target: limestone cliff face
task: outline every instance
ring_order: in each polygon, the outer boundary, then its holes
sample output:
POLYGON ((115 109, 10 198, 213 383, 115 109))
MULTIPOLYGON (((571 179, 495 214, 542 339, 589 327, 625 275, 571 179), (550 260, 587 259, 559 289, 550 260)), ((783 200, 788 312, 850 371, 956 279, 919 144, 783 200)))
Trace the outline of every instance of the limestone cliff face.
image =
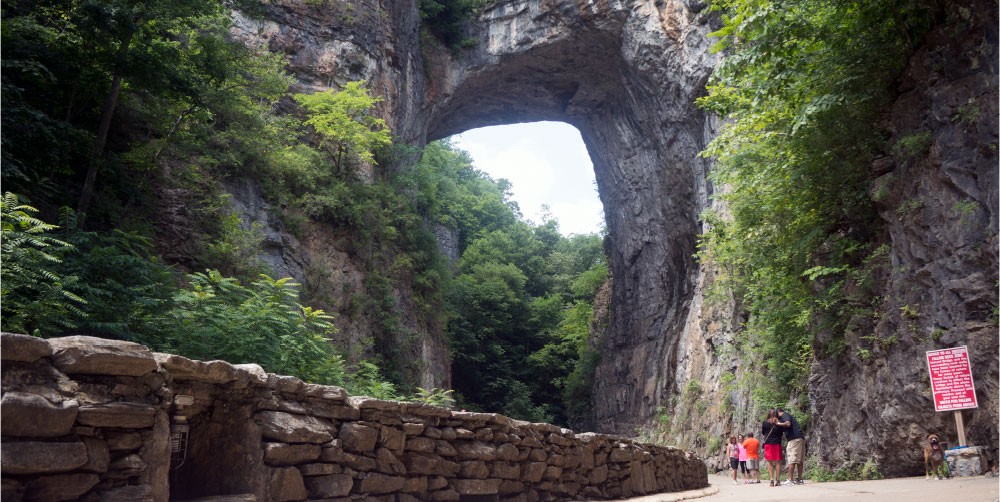
MULTIPOLYGON (((579 128, 592 158, 608 226, 613 287, 605 332, 599 337, 602 359, 595 376, 592 428, 631 435, 664 410, 674 422, 669 440, 709 453, 713 438, 733 430, 756 428, 758 418, 749 394, 726 383, 754 372, 754 361, 742 361, 730 344, 743 319, 736 299, 708 302, 703 294, 714 274, 694 261, 699 212, 709 204, 708 163, 696 156, 713 134, 714 123, 693 105, 716 61, 708 52, 709 17, 700 0, 650 0, 595 2, 568 0, 503 0, 490 3, 466 33, 478 42, 474 47, 454 53, 421 36, 417 1, 361 0, 319 3, 280 0, 268 3, 264 20, 251 19, 236 12, 238 38, 285 53, 301 87, 320 89, 363 78, 384 100, 381 111, 400 139, 418 144, 480 126, 542 120, 562 120, 579 128)), ((915 160, 889 153, 872 165, 888 195, 879 199, 889 257, 875 338, 895 341, 876 350, 867 336, 849 339, 846 356, 813 362, 810 450, 828 467, 839 467, 870 456, 888 473, 913 469, 918 454, 912 444, 930 429, 949 432, 950 417, 933 413, 923 360, 924 350, 968 343, 973 355, 981 408, 967 415, 972 441, 997 446, 997 166, 996 8, 986 0, 952 6, 947 19, 964 19, 965 28, 941 27, 911 63, 886 127, 897 140, 927 131, 928 153, 915 160), (871 359, 856 358, 858 349, 875 350, 871 359)), ((309 253, 296 252, 285 244, 275 245, 274 258, 302 278, 312 262, 338 254, 338 243, 318 230, 298 245, 309 253)), ((447 383, 447 351, 438 331, 412 318, 410 328, 428 335, 418 357, 427 362, 423 377, 439 386, 447 383)), ((352 287, 349 259, 330 274, 314 279, 352 287)), ((366 328, 361 322, 349 328, 361 336, 366 328)), ((405 307, 406 291, 397 287, 396 294, 405 307)))
POLYGON ((707 50, 707 20, 699 7, 679 2, 617 2, 585 4, 573 1, 510 1, 494 3, 483 12, 472 32, 479 44, 455 57, 431 50, 426 99, 426 139, 436 139, 473 127, 539 120, 560 120, 578 127, 593 161, 599 192, 605 207, 614 282, 611 314, 601 343, 602 361, 595 376, 594 426, 600 430, 632 434, 673 392, 678 347, 695 286, 695 237, 700 231, 698 216, 707 201, 706 164, 696 156, 705 145, 706 119, 693 105, 714 63, 707 50))
MULTIPOLYGON (((953 412, 935 413, 924 352, 966 344, 969 350, 980 408, 962 412, 969 444, 988 446, 995 466, 997 449, 998 369, 997 286, 998 282, 997 25, 995 2, 968 1, 949 3, 898 81, 898 96, 883 118, 890 151, 872 162, 872 195, 884 224, 884 264, 877 273, 879 299, 873 323, 846 336, 846 348, 829 351, 829 333, 816 333, 808 399, 808 451, 821 467, 834 470, 870 461, 885 475, 913 475, 922 469, 920 445, 930 431, 942 434, 952 447, 959 441, 953 412)), ((665 439, 692 446, 707 454, 713 439, 732 431, 758 431, 761 414, 746 389, 728 382, 751 382, 761 361, 747 360, 729 345, 742 320, 736 299, 721 302, 704 299, 705 287, 713 281, 711 268, 695 271, 698 282, 687 324, 680 333, 675 397, 667 407, 673 421, 665 439)))
POLYGON ((849 463, 849 454, 873 459, 885 473, 902 474, 918 470, 923 458, 912 446, 932 431, 942 433, 951 446, 959 444, 953 412, 934 413, 925 356, 925 351, 967 345, 980 408, 963 412, 969 444, 989 446, 995 454, 998 443, 998 334, 997 323, 998 251, 998 160, 997 13, 995 1, 949 2, 939 24, 927 37, 924 45, 914 54, 899 81, 899 95, 884 124, 896 147, 872 164, 873 173, 878 177, 871 190, 887 230, 888 256, 878 322, 868 340, 861 336, 849 337, 846 357, 814 361, 810 389, 814 427, 810 445, 829 466, 849 463), (858 350, 871 350, 868 360, 857 356, 858 350))
MULTIPOLYGON (((232 35, 247 44, 286 54, 288 69, 298 78, 294 90, 301 92, 342 87, 346 82, 366 80, 374 93, 384 98, 379 111, 394 132, 410 143, 420 136, 412 131, 420 100, 413 97, 423 92, 423 69, 419 54, 419 15, 415 2, 386 2, 359 0, 347 2, 305 2, 290 0, 266 3, 263 18, 234 12, 235 28, 232 35)), ((240 181, 227 187, 232 196, 234 210, 242 216, 247 226, 257 223, 265 235, 264 252, 259 258, 279 275, 293 277, 301 283, 314 304, 337 314, 334 321, 339 331, 333 343, 353 352, 372 345, 377 322, 358 300, 365 294, 366 263, 353 250, 352 236, 323 225, 305 223, 294 236, 283 224, 275 209, 268 206, 258 188, 240 181)), ((420 316, 404 280, 397 277, 390 288, 403 331, 421 336, 383 341, 394 347, 402 360, 416 362, 400 370, 408 380, 424 388, 450 388, 450 361, 441 326, 420 316)), ((439 229, 435 229, 443 244, 452 236, 439 229)))
MULTIPOLYGON (((699 226, 697 218, 707 201, 706 164, 696 156, 706 143, 706 118, 692 105, 711 70, 704 4, 698 1, 581 3, 574 1, 517 1, 498 1, 485 8, 468 34, 479 42, 472 48, 455 53, 420 35, 417 2, 340 2, 321 5, 288 1, 270 2, 264 19, 252 19, 236 12, 238 38, 285 54, 302 87, 319 89, 361 79, 385 99, 383 113, 397 136, 418 144, 480 126, 542 120, 562 120, 579 128, 593 160, 612 242, 613 310, 601 350, 605 355, 596 378, 595 426, 605 431, 628 432, 645 421, 672 392, 677 348, 695 286, 693 257, 699 226)), ((302 278, 317 254, 287 251, 274 250, 272 263, 302 278)), ((446 348, 437 342, 420 356, 435 359, 425 378, 446 383, 446 348)), ((359 331, 355 325, 341 328, 359 331)))

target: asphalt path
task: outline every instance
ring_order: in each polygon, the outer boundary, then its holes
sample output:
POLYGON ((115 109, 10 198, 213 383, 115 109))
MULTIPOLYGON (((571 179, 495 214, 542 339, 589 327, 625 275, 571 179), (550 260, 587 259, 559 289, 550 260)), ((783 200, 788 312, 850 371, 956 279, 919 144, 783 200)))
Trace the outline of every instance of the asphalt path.
POLYGON ((728 476, 709 474, 710 487, 702 490, 662 494, 629 499, 629 502, 678 502, 683 500, 740 502, 813 502, 817 501, 852 502, 1000 502, 1000 479, 992 476, 955 478, 944 480, 926 480, 922 477, 900 478, 871 481, 828 482, 820 483, 809 481, 802 485, 770 487, 767 481, 754 485, 733 484, 728 476))

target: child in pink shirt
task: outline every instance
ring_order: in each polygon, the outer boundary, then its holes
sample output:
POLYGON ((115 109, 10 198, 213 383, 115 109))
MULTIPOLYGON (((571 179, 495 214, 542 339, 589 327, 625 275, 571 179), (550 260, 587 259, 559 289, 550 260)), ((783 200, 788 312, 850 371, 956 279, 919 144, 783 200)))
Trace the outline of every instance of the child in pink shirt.
POLYGON ((744 484, 749 484, 748 470, 747 467, 748 453, 743 444, 745 439, 744 434, 739 434, 737 440, 738 456, 742 479, 744 484))

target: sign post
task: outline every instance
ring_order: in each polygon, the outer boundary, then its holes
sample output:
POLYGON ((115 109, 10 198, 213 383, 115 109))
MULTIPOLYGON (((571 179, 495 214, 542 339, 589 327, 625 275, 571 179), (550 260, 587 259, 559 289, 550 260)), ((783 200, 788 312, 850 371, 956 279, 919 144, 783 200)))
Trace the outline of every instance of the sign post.
POLYGON ((958 435, 959 446, 964 447, 966 443, 964 425, 960 410, 978 407, 969 358, 967 346, 961 346, 948 349, 928 351, 926 355, 935 407, 935 411, 954 411, 958 435))

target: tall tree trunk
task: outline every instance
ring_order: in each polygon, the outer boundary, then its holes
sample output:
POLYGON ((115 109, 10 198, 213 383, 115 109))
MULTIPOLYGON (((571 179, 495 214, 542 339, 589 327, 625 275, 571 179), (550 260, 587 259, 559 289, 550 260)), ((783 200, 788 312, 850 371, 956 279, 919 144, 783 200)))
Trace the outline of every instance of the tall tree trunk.
POLYGON ((123 37, 117 54, 111 86, 103 105, 95 143, 90 156, 87 172, 77 208, 77 219, 78 227, 82 228, 93 197, 95 182, 106 144, 113 116, 120 93, 127 56, 133 33, 131 31, 123 37))

